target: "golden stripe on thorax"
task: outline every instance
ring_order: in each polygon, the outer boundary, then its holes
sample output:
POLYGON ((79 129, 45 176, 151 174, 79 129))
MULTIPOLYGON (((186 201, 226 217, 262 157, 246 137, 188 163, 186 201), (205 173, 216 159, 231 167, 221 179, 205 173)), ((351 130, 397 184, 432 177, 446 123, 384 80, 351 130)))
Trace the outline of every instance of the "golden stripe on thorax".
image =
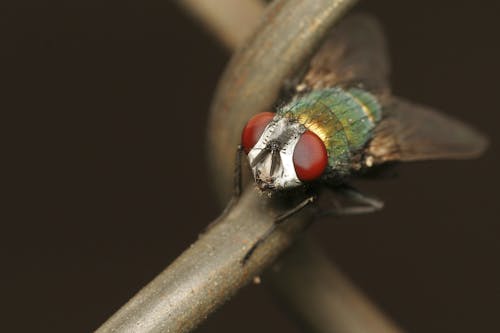
POLYGON ((346 94, 354 99, 359 105, 363 111, 364 113, 371 122, 374 123, 376 120, 372 112, 366 105, 366 104, 357 97, 347 91, 345 91, 346 94))

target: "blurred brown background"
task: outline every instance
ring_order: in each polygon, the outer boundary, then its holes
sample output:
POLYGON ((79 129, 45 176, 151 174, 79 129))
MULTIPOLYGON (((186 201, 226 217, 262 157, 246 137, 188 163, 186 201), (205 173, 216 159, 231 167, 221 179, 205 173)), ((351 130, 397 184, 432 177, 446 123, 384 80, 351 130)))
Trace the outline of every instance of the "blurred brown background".
MULTIPOLYGON (((0 2, 0 108, 3 120, 2 164, 7 168, 2 181, 6 197, 2 217, 2 331, 83 332, 92 331, 175 258, 219 212, 210 193, 205 164, 205 129, 208 109, 215 86, 229 55, 210 35, 169 1, 72 1, 41 0, 0 2)), ((477 161, 418 163, 401 166, 397 179, 357 183, 360 188, 386 200, 386 209, 379 214, 316 224, 312 231, 342 269, 383 309, 403 327, 412 332, 499 332, 500 292, 500 225, 498 217, 499 141, 500 13, 497 2, 417 1, 387 1, 361 3, 357 8, 378 16, 386 30, 393 62, 393 90, 399 95, 443 109, 483 130, 491 139, 491 146, 485 157, 477 161)), ((262 285, 247 287, 203 325, 198 332, 298 332, 262 285)))

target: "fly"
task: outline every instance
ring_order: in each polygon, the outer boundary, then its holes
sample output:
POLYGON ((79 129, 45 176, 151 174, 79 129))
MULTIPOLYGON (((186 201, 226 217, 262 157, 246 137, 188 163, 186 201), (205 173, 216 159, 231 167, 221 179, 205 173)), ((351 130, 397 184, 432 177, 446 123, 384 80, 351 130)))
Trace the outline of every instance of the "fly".
MULTIPOLYGON (((487 140, 480 134, 461 122, 427 107, 411 103, 391 95, 388 84, 389 68, 385 41, 378 22, 368 15, 357 15, 344 20, 336 29, 314 57, 300 83, 293 88, 294 97, 273 112, 259 113, 249 120, 242 131, 241 148, 247 156, 255 182, 260 190, 271 194, 319 183, 329 187, 358 205, 350 207, 335 207, 332 212, 339 215, 371 212, 382 208, 382 202, 358 192, 348 185, 349 179, 374 167, 388 162, 442 159, 464 159, 478 157, 486 148, 487 140)), ((290 212, 278 218, 270 229, 252 246, 243 259, 243 264, 247 261, 258 246, 289 216, 312 202, 315 197, 309 197, 290 212)))

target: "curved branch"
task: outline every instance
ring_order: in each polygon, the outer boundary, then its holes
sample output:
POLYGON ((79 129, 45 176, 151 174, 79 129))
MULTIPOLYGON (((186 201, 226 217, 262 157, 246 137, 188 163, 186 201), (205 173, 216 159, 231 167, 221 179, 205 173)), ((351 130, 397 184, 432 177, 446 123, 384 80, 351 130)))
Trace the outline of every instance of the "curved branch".
POLYGON ((333 25, 357 0, 317 0, 313 1, 293 0, 276 0, 269 5, 257 30, 244 47, 240 48, 232 58, 221 79, 212 106, 209 122, 208 150, 213 178, 216 182, 220 203, 226 203, 230 196, 232 164, 228 162, 239 142, 241 131, 246 121, 255 113, 271 109, 278 96, 280 90, 287 79, 293 78, 297 71, 314 52, 333 25))
MULTIPOLYGON (((193 329, 212 312, 275 260, 309 222, 310 213, 307 209, 273 234, 255 253, 245 266, 241 266, 240 261, 248 249, 267 229, 275 216, 289 205, 285 202, 263 198, 253 187, 249 187, 240 199, 218 223, 182 254, 164 271, 145 287, 99 328, 97 332, 122 331, 145 332, 187 332, 193 329)), ((280 86, 311 54, 330 27, 355 0, 318 0, 313 3, 296 0, 274 2, 258 31, 246 46, 233 59, 221 83, 212 110, 210 142, 213 147, 211 154, 221 200, 227 198, 232 169, 231 162, 241 126, 250 115, 271 105, 276 97, 280 86), (252 103, 247 102, 252 95, 252 103)), ((284 266, 288 273, 300 279, 285 279, 282 275, 285 271, 270 273, 270 280, 280 281, 280 287, 276 287, 277 293, 285 295, 291 307, 301 313, 301 319, 319 332, 330 332, 333 328, 362 327, 365 331, 378 332, 371 327, 392 327, 364 298, 323 259, 314 252, 301 251, 292 253, 284 266), (301 293, 300 277, 306 278, 308 274, 299 274, 304 269, 310 269, 315 283, 329 287, 326 297, 317 299, 319 306, 324 305, 330 312, 320 311, 313 313, 304 310, 309 307, 308 301, 319 296, 323 291, 306 286, 301 293), (331 313, 331 320, 319 320, 318 315, 331 313), (304 254, 312 256, 308 264, 299 259, 304 254), (334 307, 339 300, 348 301, 334 307), (344 319, 349 313, 352 320, 344 319)))

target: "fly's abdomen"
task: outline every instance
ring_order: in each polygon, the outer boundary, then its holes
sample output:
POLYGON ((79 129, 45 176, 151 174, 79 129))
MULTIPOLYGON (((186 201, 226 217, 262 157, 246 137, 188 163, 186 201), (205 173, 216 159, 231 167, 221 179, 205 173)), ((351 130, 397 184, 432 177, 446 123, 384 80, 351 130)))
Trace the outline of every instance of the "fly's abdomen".
POLYGON ((329 167, 341 176, 348 174, 353 166, 353 157, 361 151, 372 137, 374 127, 381 118, 381 108, 375 97, 371 94, 359 88, 351 88, 346 90, 339 88, 330 88, 332 89, 316 90, 295 99, 291 102, 278 110, 279 114, 295 117, 307 128, 312 131, 322 139, 327 149, 329 158, 329 167))

